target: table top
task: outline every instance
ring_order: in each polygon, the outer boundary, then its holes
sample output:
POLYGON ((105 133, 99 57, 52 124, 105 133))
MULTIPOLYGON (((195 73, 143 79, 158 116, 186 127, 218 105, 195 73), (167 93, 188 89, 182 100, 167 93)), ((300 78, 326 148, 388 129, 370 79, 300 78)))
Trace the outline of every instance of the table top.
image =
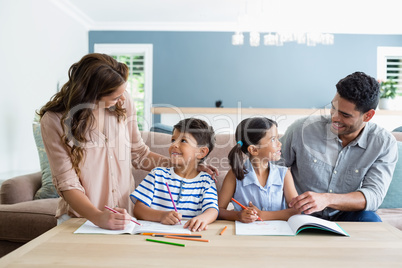
POLYGON ((0 259, 0 267, 53 267, 57 266, 116 267, 243 267, 251 266, 270 267, 319 267, 402 267, 402 232, 386 223, 373 223, 341 222, 337 223, 348 233, 350 237, 319 233, 301 233, 296 236, 235 236, 235 222, 223 221, 217 221, 209 226, 208 230, 201 232, 202 238, 211 240, 207 242, 188 241, 164 238, 157 239, 180 243, 184 243, 187 247, 181 247, 144 241, 149 236, 137 235, 114 235, 72 234, 86 219, 70 219, 0 259), (225 226, 229 226, 223 235, 218 235, 225 226))

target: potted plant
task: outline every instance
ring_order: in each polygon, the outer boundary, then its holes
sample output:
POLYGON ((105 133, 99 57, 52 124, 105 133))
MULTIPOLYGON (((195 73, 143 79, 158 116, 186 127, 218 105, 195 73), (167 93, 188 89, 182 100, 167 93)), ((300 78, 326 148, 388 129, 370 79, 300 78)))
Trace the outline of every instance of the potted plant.
POLYGON ((396 86, 397 82, 390 79, 391 80, 381 81, 380 84, 380 94, 381 92, 380 99, 379 108, 382 109, 388 110, 392 108, 392 104, 391 101, 396 97, 397 93, 397 88, 396 86))

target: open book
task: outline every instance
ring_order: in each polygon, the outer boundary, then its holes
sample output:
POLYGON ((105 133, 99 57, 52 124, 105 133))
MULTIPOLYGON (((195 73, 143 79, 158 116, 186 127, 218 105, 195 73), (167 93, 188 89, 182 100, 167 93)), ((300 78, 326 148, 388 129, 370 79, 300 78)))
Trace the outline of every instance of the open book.
POLYGON ((182 221, 181 220, 182 224, 170 225, 166 225, 159 223, 155 222, 138 220, 138 222, 142 224, 142 226, 136 224, 132 222, 129 223, 124 230, 111 230, 103 229, 97 226, 88 220, 73 233, 78 234, 127 234, 150 233, 172 233, 187 234, 191 234, 190 230, 182 228, 186 221, 182 221))
POLYGON ((236 235, 285 235, 292 236, 296 235, 300 232, 307 229, 311 230, 314 229, 323 231, 327 231, 333 233, 345 236, 349 236, 337 223, 318 218, 313 216, 307 215, 293 215, 286 221, 257 221, 250 223, 243 223, 236 221, 235 225, 236 229, 236 235))

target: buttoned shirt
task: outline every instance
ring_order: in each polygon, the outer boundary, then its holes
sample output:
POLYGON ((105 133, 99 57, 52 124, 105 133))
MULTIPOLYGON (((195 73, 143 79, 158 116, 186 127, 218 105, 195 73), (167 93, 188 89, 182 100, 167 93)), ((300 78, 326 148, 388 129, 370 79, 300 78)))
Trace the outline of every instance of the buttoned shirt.
MULTIPOLYGON (((284 178, 288 169, 286 167, 275 165, 269 162, 269 173, 266 184, 262 186, 259 181, 250 160, 246 160, 245 164, 246 172, 245 177, 241 180, 236 179, 236 188, 233 198, 245 206, 248 207, 250 201, 259 209, 265 211, 276 211, 288 208, 287 207, 283 190, 284 178)), ((234 210, 240 211, 243 209, 233 201, 234 210)))
MULTIPOLYGON (((309 191, 320 193, 330 193, 343 194, 357 191, 362 192, 366 200, 365 210, 374 211, 381 205, 390 184, 398 156, 396 139, 387 131, 373 123, 367 122, 365 126, 357 138, 344 147, 338 136, 331 131, 331 117, 314 115, 297 121, 291 125, 281 139, 282 145, 282 155, 286 166, 290 167, 295 183, 296 188, 299 194, 309 191)), ((333 215, 338 211, 328 208, 318 213, 322 217, 328 217, 333 215)))
MULTIPOLYGON (((50 166, 54 184, 60 196, 63 197, 63 191, 75 189, 81 191, 88 197, 92 204, 100 210, 104 210, 105 205, 112 207, 118 206, 125 209, 132 215, 133 206, 129 199, 129 195, 135 188, 132 172, 132 165, 139 168, 140 162, 149 154, 149 149, 142 140, 137 124, 136 113, 134 105, 129 94, 125 92, 125 101, 123 106, 126 110, 127 119, 118 121, 116 115, 111 111, 105 110, 105 133, 94 130, 89 132, 87 136, 88 142, 80 145, 85 147, 84 157, 79 165, 81 173, 79 177, 72 165, 70 155, 71 149, 62 142, 63 131, 60 121, 62 114, 47 111, 41 120, 42 136, 50 166)), ((74 217, 81 217, 78 213, 73 210, 63 198, 61 198, 56 212, 56 217, 65 214, 74 217)))

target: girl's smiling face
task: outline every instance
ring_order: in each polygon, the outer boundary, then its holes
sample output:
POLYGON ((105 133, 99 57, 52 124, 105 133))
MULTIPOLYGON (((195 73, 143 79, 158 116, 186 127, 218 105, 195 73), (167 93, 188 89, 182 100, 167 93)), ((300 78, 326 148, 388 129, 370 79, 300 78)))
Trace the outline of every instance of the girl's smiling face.
POLYGON ((282 144, 279 140, 277 127, 275 125, 271 125, 273 126, 268 130, 267 130, 265 135, 260 141, 258 145, 256 146, 258 150, 258 154, 254 156, 256 156, 260 158, 264 158, 268 160, 269 161, 276 161, 280 160, 281 154, 281 148, 282 144))

